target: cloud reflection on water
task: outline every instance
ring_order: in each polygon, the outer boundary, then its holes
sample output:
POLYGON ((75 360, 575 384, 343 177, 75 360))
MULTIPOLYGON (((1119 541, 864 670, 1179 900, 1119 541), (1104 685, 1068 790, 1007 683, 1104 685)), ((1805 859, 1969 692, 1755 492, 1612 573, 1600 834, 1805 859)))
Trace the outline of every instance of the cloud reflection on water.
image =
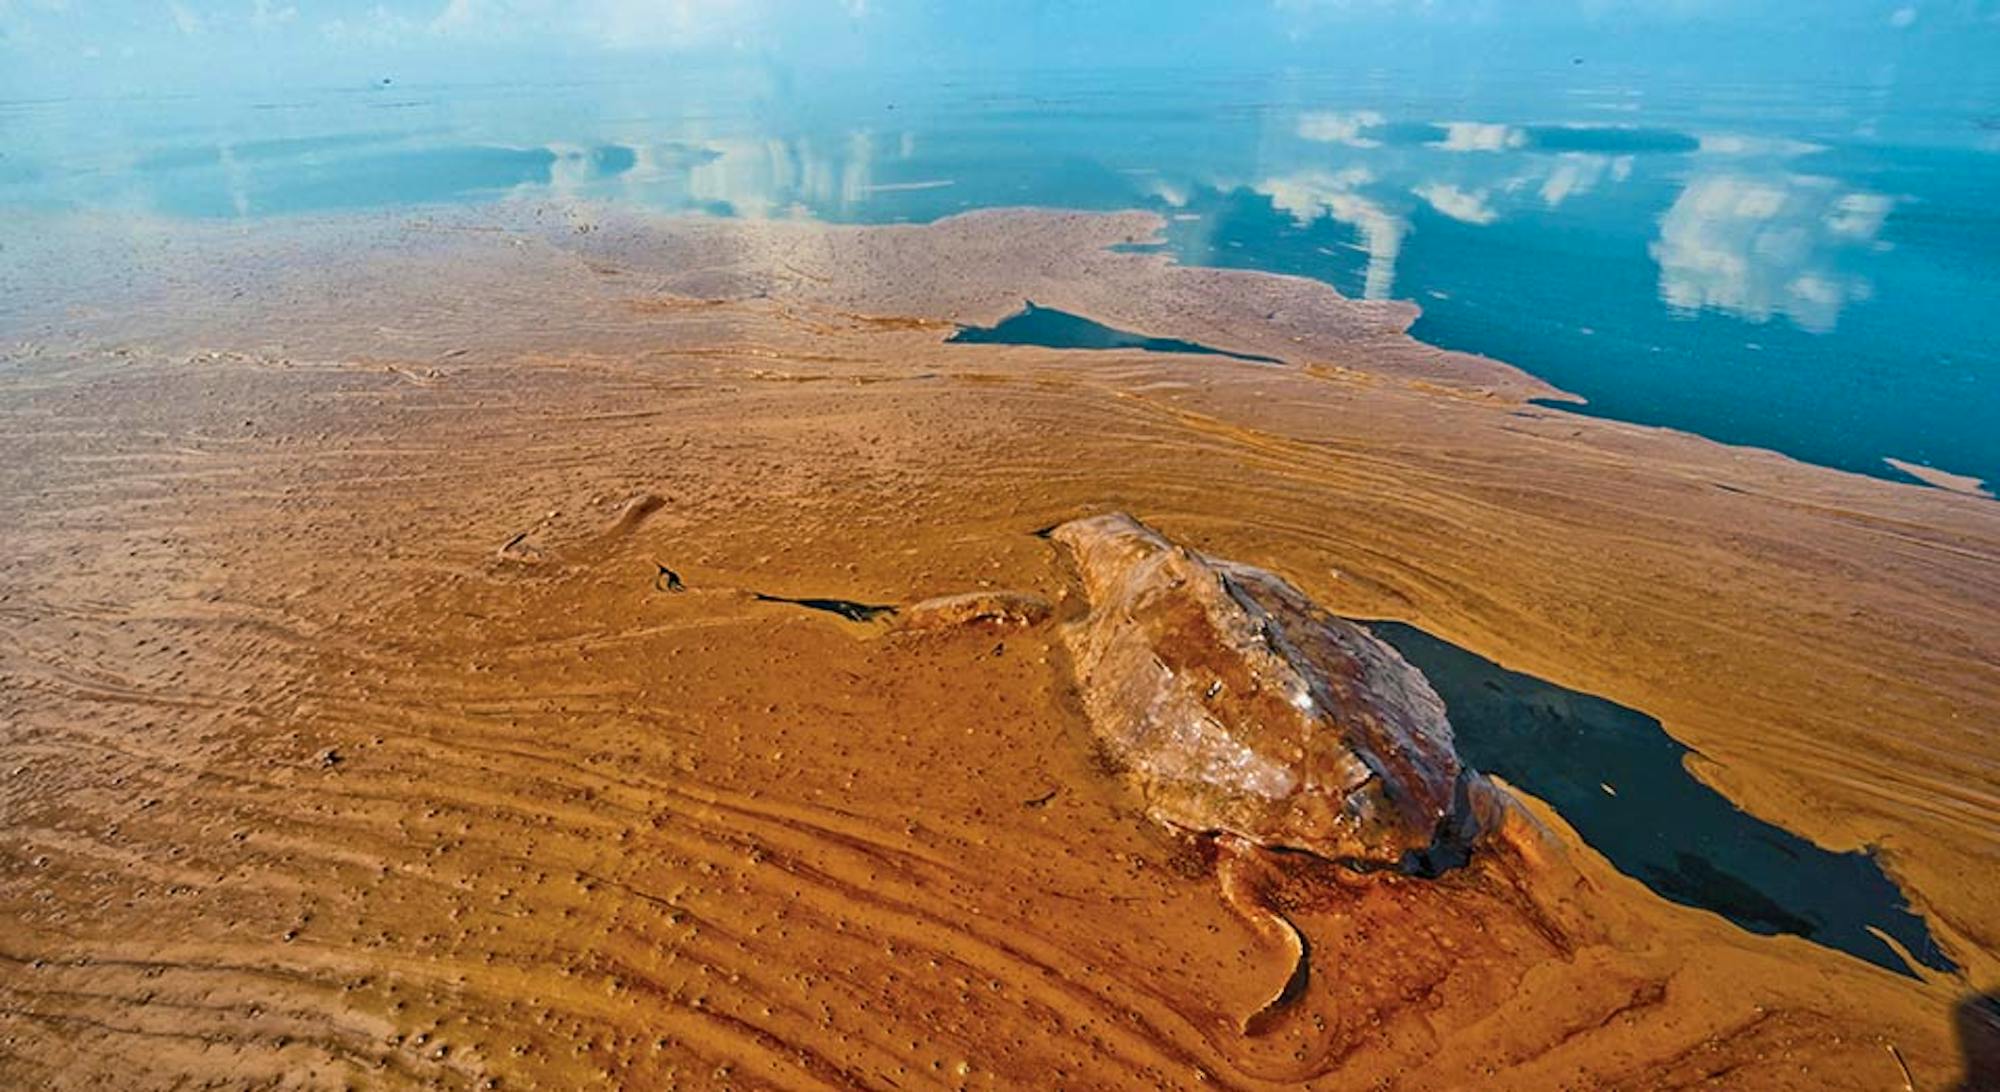
POLYGON ((1387 122, 1386 116, 1374 111, 1363 110, 1350 113, 1327 111, 1314 111, 1301 114, 1296 125, 1296 133, 1303 140, 1326 143, 1337 143, 1359 148, 1372 148, 1381 146, 1382 140, 1364 135, 1370 130, 1379 128, 1387 122))
POLYGON ((1409 229, 1407 220, 1359 191, 1375 179, 1368 169, 1356 167, 1337 172, 1307 171, 1267 179, 1253 187, 1302 226, 1325 216, 1353 228, 1367 257, 1363 298, 1374 300, 1390 298, 1403 241, 1409 229))
POLYGON ((1819 334, 1833 330, 1845 305, 1872 296, 1872 284, 1865 276, 1841 270, 1839 259, 1844 249, 1873 246, 1895 202, 1888 196, 1846 188, 1831 178, 1791 174, 1752 175, 1714 171, 1693 176, 1659 222, 1658 237, 1648 250, 1659 266, 1659 295, 1667 306, 1685 317, 1710 308, 1759 324, 1782 314, 1804 330, 1819 334))
POLYGON ((1454 184, 1431 182, 1415 187, 1412 192, 1425 201, 1438 212, 1460 222, 1476 225, 1485 225, 1495 222, 1499 215, 1488 203, 1488 193, 1484 190, 1467 191, 1454 184))
POLYGON ((1497 152, 1519 148, 1527 143, 1527 132, 1511 125, 1463 121, 1443 122, 1444 139, 1433 142, 1433 146, 1447 152, 1497 152))
POLYGON ((1085 205, 1162 207, 1188 216, 1188 194, 1246 187, 1303 231, 1327 222, 1352 239, 1326 238, 1329 269, 1339 267, 1342 244, 1365 256, 1360 293, 1371 300, 1391 298, 1409 239, 1429 213, 1482 229, 1517 220, 1543 233, 1566 231, 1574 202, 1643 173, 1652 205, 1633 205, 1619 215, 1657 226, 1643 249, 1657 267, 1658 300, 1676 316, 1711 310, 1758 323, 1782 316, 1809 333, 1833 330, 1844 308, 1873 290, 1847 259, 1875 247, 1895 200, 1787 167, 1824 147, 1784 136, 1578 123, 1526 124, 1487 120, 1426 120, 1337 104, 1271 114, 1249 158, 1160 159, 1140 167, 1113 162, 1122 145, 1100 134, 1083 146, 1010 147, 940 158, 908 127, 880 135, 868 124, 767 129, 755 123, 714 127, 698 113, 672 128, 613 141, 465 144, 434 140, 437 131, 365 132, 299 139, 172 144, 139 154, 123 169, 69 174, 85 204, 116 190, 121 202, 186 215, 243 217, 333 207, 478 198, 481 194, 625 199, 668 208, 757 217, 810 216, 844 220, 927 218, 983 203, 1067 204, 1066 196, 1005 179, 1007 161, 1045 171, 1044 189, 1084 178, 1063 163, 1095 165, 1101 189, 1085 205), (952 183, 966 164, 989 162, 950 195, 922 196, 952 183))
POLYGON ((1570 197, 1588 194, 1606 179, 1614 183, 1626 181, 1631 175, 1635 160, 1631 155, 1613 157, 1586 153, 1562 153, 1542 180, 1538 193, 1545 206, 1551 209, 1559 207, 1570 197))
POLYGON ((1847 94, 1778 95, 1757 87, 1720 101, 1704 86, 1697 110, 1675 82, 1627 88, 1595 71, 1559 101, 1499 85, 1278 77, 1254 83, 1112 76, 1051 86, 1000 81, 939 88, 808 86, 784 71, 758 68, 637 86, 611 82, 534 88, 385 85, 253 99, 99 103, 110 119, 80 130, 73 105, 14 103, 0 160, 0 206, 23 211, 114 209, 182 217, 243 219, 341 209, 391 210, 507 199, 624 202, 667 211, 866 222, 923 221, 990 205, 1155 210, 1167 216, 1162 248, 1183 261, 1315 277, 1357 297, 1422 299, 1419 337, 1519 361, 1612 416, 1673 425, 1872 473, 1885 453, 1996 476, 1985 383, 1993 342, 1964 295, 1990 269, 1991 111, 1962 116, 1909 109, 1871 83, 1847 94), (1610 123, 1602 105, 1644 106, 1610 123), (1897 374, 1893 400, 1878 384, 1897 374))

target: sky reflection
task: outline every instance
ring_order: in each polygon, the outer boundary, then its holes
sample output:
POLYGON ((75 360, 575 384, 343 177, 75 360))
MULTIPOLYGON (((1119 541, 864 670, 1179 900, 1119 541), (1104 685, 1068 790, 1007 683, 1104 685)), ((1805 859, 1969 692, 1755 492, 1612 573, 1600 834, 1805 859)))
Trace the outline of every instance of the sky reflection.
POLYGON ((0 104, 0 209, 120 209, 178 217, 235 218, 508 199, 608 200, 696 214, 886 222, 931 219, 975 208, 1019 205, 1156 210, 1168 218, 1167 247, 1183 260, 1316 277, 1357 298, 1414 300, 1425 308, 1417 333, 1442 344, 1505 358, 1589 399, 1592 411, 1764 446, 1860 472, 1900 478, 1887 456, 2000 479, 2000 441, 1988 437, 2000 351, 1967 287, 1996 279, 2000 226, 1987 194, 2000 191, 2000 145, 1978 121, 2000 110, 1965 90, 1950 110, 1899 105, 1895 84, 1688 86, 1672 78, 1578 70, 1461 82, 1458 72, 1364 72, 1351 77, 1123 71, 816 83, 787 68, 752 68, 651 80, 561 85, 383 86, 230 98, 0 104))
POLYGON ((1895 204, 1892 197, 1846 188, 1829 178, 1784 174, 1755 177, 1717 171, 1692 176, 1659 223, 1659 237, 1649 251, 1660 267, 1660 298, 1681 317, 1702 308, 1714 308, 1758 324, 1782 315, 1806 331, 1825 333, 1835 330, 1843 306, 1873 295, 1866 273, 1842 269, 1840 251, 1852 248, 1863 253, 1883 245, 1877 240, 1895 204))

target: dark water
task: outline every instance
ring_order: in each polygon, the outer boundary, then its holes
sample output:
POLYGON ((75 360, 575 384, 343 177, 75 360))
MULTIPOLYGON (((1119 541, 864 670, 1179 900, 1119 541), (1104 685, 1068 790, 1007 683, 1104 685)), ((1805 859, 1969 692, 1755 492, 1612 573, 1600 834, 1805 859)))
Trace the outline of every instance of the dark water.
POLYGON ((898 612, 894 605, 867 604, 841 599, 814 597, 789 597, 755 592, 753 598, 758 601, 789 604, 836 615, 849 621, 865 623, 898 612))
POLYGON ((963 326, 947 340, 952 342, 1030 345, 1054 348, 1095 350, 1128 349, 1155 352, 1222 356, 1245 361, 1276 364, 1280 362, 1272 358, 1228 351, 1181 339, 1152 337, 1119 330, 1080 316, 1027 301, 1023 309, 991 327, 963 326))
POLYGON ((1688 773, 1683 761, 1690 750, 1670 737, 1657 721, 1637 711, 1503 668, 1405 624, 1374 622, 1367 625, 1424 673, 1446 703, 1461 756, 1477 769, 1495 774, 1548 803, 1613 865, 1673 902, 1711 911, 1756 934, 1793 934, 1907 975, 1914 972, 1872 929, 1891 936, 1927 968, 1956 970, 1870 852, 1834 853, 1744 811, 1688 773))

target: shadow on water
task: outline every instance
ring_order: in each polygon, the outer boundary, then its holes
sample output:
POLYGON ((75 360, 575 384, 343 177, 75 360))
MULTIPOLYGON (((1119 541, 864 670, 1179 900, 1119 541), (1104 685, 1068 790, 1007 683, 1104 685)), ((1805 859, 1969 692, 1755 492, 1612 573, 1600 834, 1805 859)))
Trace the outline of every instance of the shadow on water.
POLYGON ((1233 352, 1179 339, 1150 337, 1112 328, 1075 314, 1039 306, 1029 300, 1023 309, 991 327, 962 327, 947 340, 951 342, 1024 345, 1061 349, 1133 349, 1151 352, 1212 355, 1253 362, 1276 364, 1283 363, 1273 358, 1233 352))
POLYGON ((1688 772, 1682 760, 1689 750, 1665 732, 1658 721, 1635 710, 1503 668, 1407 625, 1375 621, 1368 626, 1426 675, 1446 703, 1460 754, 1470 765, 1503 778, 1554 807, 1581 837, 1619 869, 1673 902, 1716 912, 1754 934, 1794 934, 1901 973, 1914 971, 1876 931, 1891 937, 1927 968, 1956 971, 1870 852, 1833 852, 1747 813, 1688 772))

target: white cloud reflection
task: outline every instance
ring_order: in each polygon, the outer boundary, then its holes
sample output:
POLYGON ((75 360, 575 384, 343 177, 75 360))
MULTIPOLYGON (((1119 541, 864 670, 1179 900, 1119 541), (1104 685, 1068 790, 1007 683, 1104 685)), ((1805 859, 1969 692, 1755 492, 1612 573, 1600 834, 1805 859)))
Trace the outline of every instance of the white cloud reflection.
POLYGON ((1588 194, 1607 178, 1612 182, 1622 182, 1631 176, 1635 158, 1630 155, 1613 157, 1586 153, 1563 153, 1557 157, 1538 192, 1544 204, 1551 209, 1558 207, 1571 197, 1588 194))
POLYGON ((1363 135, 1366 131, 1384 125, 1387 119, 1379 112, 1363 110, 1349 113, 1327 112, 1307 112, 1299 117, 1296 128, 1297 135, 1304 140, 1323 143, 1337 143, 1359 148, 1372 148, 1381 146, 1381 141, 1363 135))
POLYGON ((1894 204, 1894 199, 1884 195, 1858 191, 1845 194, 1837 200, 1824 219, 1827 227, 1836 234, 1864 242, 1872 241, 1879 232, 1894 204))
POLYGON ((1716 172, 1693 178, 1663 217, 1651 253, 1659 266, 1661 297, 1670 307, 1686 313, 1713 308, 1759 324, 1781 314, 1811 333, 1833 330, 1845 305, 1873 294, 1868 280, 1839 267, 1846 250, 1873 245, 1894 204, 1893 198, 1863 191, 1846 191, 1832 179, 1797 175, 1751 176, 1716 172))
POLYGON ((1445 138, 1430 145, 1451 152, 1496 152, 1522 147, 1526 141, 1526 131, 1509 125, 1461 121, 1443 123, 1445 138))
POLYGON ((1364 298, 1374 300, 1389 298, 1393 289, 1396 265, 1408 227, 1406 220, 1359 192, 1359 188, 1375 180, 1371 172, 1359 167, 1336 172, 1309 170, 1268 179, 1253 188, 1269 197, 1273 204, 1303 226, 1325 216, 1355 228, 1362 249, 1368 256, 1364 280, 1364 298))
POLYGON ((1826 150, 1824 145, 1786 138, 1777 138, 1728 133, 1704 133, 1697 135, 1699 153, 1704 155, 1725 156, 1786 158, 1811 154, 1826 150))
POLYGON ((1477 225, 1486 225, 1494 222, 1499 216, 1488 204, 1486 190, 1468 191, 1452 184, 1428 183, 1414 188, 1412 192, 1432 206, 1439 213, 1462 222, 1477 225))
POLYGON ((840 140, 792 139, 709 141, 708 146, 721 154, 688 168, 687 195, 697 203, 724 203, 738 215, 754 218, 807 214, 805 210, 846 212, 877 190, 874 168, 877 157, 875 137, 868 130, 853 130, 840 140))

